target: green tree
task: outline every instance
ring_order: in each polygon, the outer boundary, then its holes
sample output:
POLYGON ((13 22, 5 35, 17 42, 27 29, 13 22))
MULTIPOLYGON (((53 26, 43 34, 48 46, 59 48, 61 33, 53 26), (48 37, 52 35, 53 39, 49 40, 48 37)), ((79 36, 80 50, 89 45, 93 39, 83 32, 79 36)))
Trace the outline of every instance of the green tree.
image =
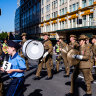
POLYGON ((0 34, 0 40, 2 40, 7 39, 8 35, 7 32, 3 32, 1 33, 0 34))

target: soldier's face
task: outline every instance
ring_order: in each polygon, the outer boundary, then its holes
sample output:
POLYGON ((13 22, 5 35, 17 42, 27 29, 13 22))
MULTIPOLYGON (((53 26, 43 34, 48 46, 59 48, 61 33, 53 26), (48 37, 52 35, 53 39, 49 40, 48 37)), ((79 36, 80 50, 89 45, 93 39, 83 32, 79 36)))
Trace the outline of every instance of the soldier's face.
POLYGON ((80 46, 84 44, 86 42, 84 40, 80 40, 79 45, 80 43, 80 46))
POLYGON ((26 37, 27 36, 22 36, 22 39, 25 39, 26 37))
POLYGON ((89 40, 86 40, 87 45, 89 42, 89 40))
POLYGON ((46 40, 48 39, 48 36, 46 35, 44 35, 43 39, 46 40))
POLYGON ((73 41, 74 39, 74 37, 70 37, 70 41, 73 41))
POLYGON ((96 39, 94 37, 92 40, 92 43, 95 43, 96 39))

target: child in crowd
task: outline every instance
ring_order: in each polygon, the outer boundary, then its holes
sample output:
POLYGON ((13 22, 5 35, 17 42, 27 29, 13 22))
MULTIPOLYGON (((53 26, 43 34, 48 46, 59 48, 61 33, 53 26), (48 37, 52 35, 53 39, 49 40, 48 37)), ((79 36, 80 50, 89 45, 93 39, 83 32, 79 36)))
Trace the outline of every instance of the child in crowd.
MULTIPOLYGON (((26 70, 25 61, 24 59, 19 56, 17 51, 20 47, 21 46, 17 43, 10 40, 9 39, 7 43, 8 47, 7 50, 9 55, 9 59, 8 62, 11 63, 11 67, 7 72, 9 76, 11 79, 11 81, 8 87, 8 89, 6 95, 7 96, 23 96, 24 81, 24 70, 26 70)), ((1 70, 4 71, 4 70, 1 66, 1 70)))

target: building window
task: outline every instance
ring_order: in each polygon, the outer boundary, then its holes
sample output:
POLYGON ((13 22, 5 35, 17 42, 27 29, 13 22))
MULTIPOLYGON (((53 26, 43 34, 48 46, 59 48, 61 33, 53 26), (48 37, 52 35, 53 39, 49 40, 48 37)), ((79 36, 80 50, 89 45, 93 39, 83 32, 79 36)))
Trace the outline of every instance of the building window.
POLYGON ((57 23, 55 23, 54 26, 54 31, 57 30, 57 23))
POLYGON ((60 0, 60 6, 63 5, 65 0, 60 0))
POLYGON ((93 13, 89 15, 89 25, 92 26, 94 25, 93 18, 93 13))
POLYGON ((83 26, 86 26, 86 22, 87 24, 86 19, 86 15, 84 15, 83 18, 83 26))
POLYGON ((44 3, 44 0, 41 0, 41 5, 45 4, 44 3))
POLYGON ((65 15, 67 12, 67 7, 65 7, 65 15))
POLYGON ((77 10, 76 9, 76 4, 73 4, 73 11, 77 10))
POLYGON ((79 2, 77 2, 76 5, 76 10, 78 10, 79 6, 79 2))
POLYGON ((49 20, 50 18, 50 14, 46 16, 46 20, 49 20))
POLYGON ((57 10, 56 12, 53 12, 52 14, 52 18, 56 18, 58 14, 57 10))
POLYGON ((41 14, 44 14, 44 8, 41 9, 41 14))
POLYGON ((86 7, 86 0, 82 0, 82 8, 86 7))
POLYGON ((72 12, 72 5, 70 5, 69 8, 70 12, 72 12))
POLYGON ((41 17, 41 22, 45 21, 44 20, 44 17, 41 17))
POLYGON ((54 9, 58 7, 58 1, 56 0, 52 2, 52 9, 54 9))
POLYGON ((93 4, 94 0, 89 0, 89 6, 93 4))
POLYGON ((48 26, 47 24, 46 28, 46 32, 50 32, 50 28, 51 29, 49 24, 48 26))
POLYGON ((50 4, 46 6, 46 12, 49 12, 50 10, 50 4))
POLYGON ((46 0, 46 2, 49 2, 51 0, 46 0))

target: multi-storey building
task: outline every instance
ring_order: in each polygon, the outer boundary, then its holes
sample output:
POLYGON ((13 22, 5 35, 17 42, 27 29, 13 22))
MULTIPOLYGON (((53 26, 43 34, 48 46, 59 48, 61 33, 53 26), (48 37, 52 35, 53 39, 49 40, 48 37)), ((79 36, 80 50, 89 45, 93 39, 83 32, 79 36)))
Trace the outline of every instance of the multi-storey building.
POLYGON ((20 7, 18 7, 15 12, 15 33, 16 35, 20 34, 20 7))
POLYGON ((96 27, 95 28, 96 24, 96 0, 41 0, 41 23, 40 25, 41 29, 41 33, 46 32, 50 32, 50 34, 54 35, 52 36, 58 37, 58 35, 63 35, 65 36, 71 34, 86 33, 86 31, 88 35, 89 34, 93 32, 92 31, 93 30, 94 31, 96 27), (91 31, 90 31, 87 30, 91 30, 91 31), (53 34, 54 33, 56 34, 53 34))
POLYGON ((58 38, 59 35, 69 36, 69 34, 78 34, 79 32, 79 35, 83 33, 85 33, 89 35, 92 33, 94 33, 96 29, 96 0, 20 0, 20 33, 25 32, 31 35, 32 34, 36 34, 36 35, 41 33, 41 34, 45 32, 50 32, 51 38, 58 38))

